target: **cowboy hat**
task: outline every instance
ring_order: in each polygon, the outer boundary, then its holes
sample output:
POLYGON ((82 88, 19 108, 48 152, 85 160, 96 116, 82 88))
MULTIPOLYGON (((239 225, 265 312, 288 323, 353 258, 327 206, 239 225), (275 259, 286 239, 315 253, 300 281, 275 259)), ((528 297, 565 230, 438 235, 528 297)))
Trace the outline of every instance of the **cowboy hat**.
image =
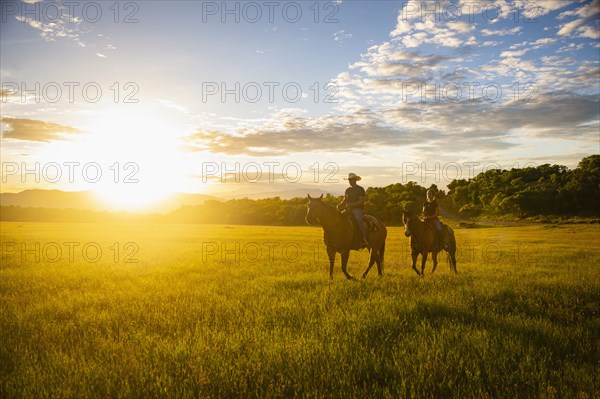
POLYGON ((361 177, 357 175, 354 173, 349 173, 348 176, 348 178, 344 178, 344 180, 353 180, 353 179, 357 181, 361 180, 361 177))

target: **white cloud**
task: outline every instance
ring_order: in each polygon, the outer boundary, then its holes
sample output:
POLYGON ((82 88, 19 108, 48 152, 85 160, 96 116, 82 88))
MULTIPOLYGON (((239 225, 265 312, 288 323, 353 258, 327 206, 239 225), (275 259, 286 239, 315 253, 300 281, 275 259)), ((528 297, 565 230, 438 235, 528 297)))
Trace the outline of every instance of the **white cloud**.
POLYGON ((555 38, 541 38, 533 42, 526 41, 519 43, 514 44, 509 47, 511 51, 505 51, 501 53, 501 57, 517 57, 521 56, 530 51, 535 50, 546 47, 551 44, 555 43, 558 40, 555 38))
POLYGON ((584 37, 595 38, 594 29, 597 33, 597 27, 598 21, 593 19, 593 17, 600 13, 600 0, 592 0, 592 1, 574 10, 570 10, 562 13, 556 19, 564 19, 568 17, 578 17, 578 18, 562 25, 557 35, 566 36, 570 35, 581 26, 590 22, 595 22, 595 27, 590 26, 587 28, 582 27, 582 33, 589 36, 582 36, 584 37))
POLYGON ((523 55, 528 51, 524 49, 523 50, 509 51, 504 51, 499 55, 502 57, 518 57, 523 55))
POLYGON ((404 49, 396 42, 385 42, 379 46, 373 46, 369 49, 368 53, 361 56, 361 61, 355 63, 349 66, 352 69, 358 69, 370 77, 408 77, 415 78, 419 77, 424 78, 431 76, 440 68, 442 63, 450 63, 458 59, 442 55, 430 54, 423 54, 417 51, 408 51, 404 49))
POLYGON ((447 25, 450 29, 458 32, 465 33, 469 32, 475 29, 475 28, 474 24, 461 21, 457 21, 455 22, 448 22, 447 25))
POLYGON ((577 19, 565 24, 561 26, 561 28, 557 33, 562 36, 566 35, 570 35, 573 31, 585 22, 585 20, 583 19, 577 19))
POLYGON ((481 30, 480 32, 485 36, 490 36, 494 35, 501 36, 507 36, 520 34, 522 28, 523 27, 519 26, 511 29, 507 28, 506 28, 498 30, 491 30, 486 28, 481 30))
POLYGON ((600 31, 597 27, 587 26, 582 26, 577 29, 578 35, 576 36, 583 38, 589 38, 595 40, 596 40, 600 39, 600 31))
MULTIPOLYGON (((576 9, 563 12, 556 18, 561 20, 567 17, 576 17, 585 18, 590 17, 600 12, 599 8, 600 6, 600 2, 597 0, 592 0, 592 1, 576 9)), ((563 2, 567 4, 567 5, 573 3, 573 1, 569 2, 563 2)))
POLYGON ((70 8, 65 6, 60 2, 55 3, 59 11, 59 15, 52 18, 39 18, 44 13, 43 9, 39 9, 41 1, 35 0, 27 0, 26 3, 34 3, 37 11, 27 14, 15 15, 16 20, 38 31, 40 36, 44 41, 53 42, 64 40, 69 41, 82 48, 104 48, 106 50, 115 50, 116 48, 113 44, 105 42, 110 38, 100 33, 95 33, 89 36, 93 38, 92 42, 88 43, 84 40, 85 34, 90 34, 93 30, 90 25, 85 23, 83 18, 73 15, 69 12, 70 8), (106 43, 95 42, 98 38, 106 43))
POLYGON ((575 3, 576 0, 538 0, 534 2, 532 1, 526 1, 522 3, 515 4, 516 7, 520 7, 523 15, 527 18, 534 20, 551 12, 565 7, 571 4, 575 3))
POLYGON ((429 152, 459 153, 471 150, 507 150, 518 145, 510 142, 514 132, 518 130, 525 136, 535 138, 590 141, 597 140, 598 114, 598 99, 594 96, 550 93, 535 96, 532 103, 510 101, 497 105, 482 101, 468 101, 401 104, 374 109, 364 107, 343 115, 310 118, 302 113, 275 113, 272 118, 261 125, 253 124, 251 128, 228 133, 200 128, 186 139, 192 150, 205 151, 235 155, 273 156, 313 152, 316 148, 324 152, 337 152, 342 151, 371 154, 379 147, 427 147, 429 152))
POLYGON ((334 38, 334 40, 340 43, 342 43, 344 40, 352 38, 352 34, 351 33, 347 33, 345 30, 341 30, 339 31, 338 31, 333 34, 334 38))
POLYGON ((60 15, 62 19, 58 19, 54 22, 44 22, 18 15, 15 18, 19 21, 26 24, 35 29, 40 31, 40 36, 46 41, 54 41, 58 39, 70 39, 81 47, 85 47, 85 43, 81 41, 78 29, 78 21, 68 15, 66 17, 64 13, 60 15))
POLYGON ((576 44, 574 43, 568 43, 570 44, 560 47, 556 52, 556 53, 560 53, 572 51, 578 51, 584 48, 585 44, 583 43, 576 44))
POLYGON ((461 21, 451 15, 452 11, 443 8, 444 2, 427 3, 423 2, 408 1, 403 3, 403 7, 397 18, 396 26, 390 34, 391 37, 400 41, 405 47, 412 48, 416 48, 423 44, 434 44, 450 48, 458 48, 465 45, 473 45, 477 44, 476 38, 471 34, 476 28, 476 24, 471 21, 461 21))
POLYGON ((531 46, 539 46, 553 43, 557 41, 557 39, 555 38, 541 38, 531 43, 531 46))

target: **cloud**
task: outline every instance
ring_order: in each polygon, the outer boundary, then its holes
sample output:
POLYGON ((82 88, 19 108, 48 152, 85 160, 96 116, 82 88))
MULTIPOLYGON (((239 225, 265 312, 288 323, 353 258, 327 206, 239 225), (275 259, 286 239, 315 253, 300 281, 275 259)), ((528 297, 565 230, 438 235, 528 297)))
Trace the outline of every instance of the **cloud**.
POLYGON ((600 39, 600 29, 598 29, 597 25, 596 27, 588 26, 582 26, 577 29, 578 34, 577 37, 584 38, 589 38, 597 41, 598 40, 600 39))
POLYGON ((525 49, 521 49, 523 50, 511 51, 505 51, 501 52, 500 56, 504 58, 509 57, 518 57, 523 55, 528 51, 525 49))
POLYGON ((55 19, 50 22, 28 18, 25 16, 19 15, 15 17, 18 21, 26 24, 35 29, 40 31, 40 36, 46 41, 55 41, 58 39, 68 39, 74 42, 80 47, 86 47, 86 44, 80 39, 79 25, 82 20, 70 15, 64 10, 62 10, 60 19, 55 19))
MULTIPOLYGON (((469 145, 502 149, 517 145, 510 139, 520 132, 534 138, 541 133, 558 138, 585 140, 593 136, 593 130, 597 125, 598 101, 588 95, 599 90, 597 65, 570 57, 542 56, 550 53, 545 49, 560 42, 557 37, 543 37, 521 42, 488 42, 488 46, 494 44, 493 54, 479 52, 479 47, 465 48, 468 43, 478 41, 469 37, 475 26, 477 36, 508 35, 521 35, 522 26, 494 29, 479 29, 476 23, 447 22, 425 18, 417 11, 406 12, 409 6, 419 7, 419 3, 405 3, 395 28, 391 33, 391 40, 372 46, 357 62, 350 64, 348 72, 342 72, 337 76, 342 102, 337 108, 340 113, 365 109, 378 116, 383 125, 401 131, 408 130, 429 131, 432 146, 459 148, 465 133, 469 138, 469 145), (476 94, 474 101, 445 102, 437 100, 429 101, 435 94, 426 94, 426 102, 422 100, 423 87, 432 88, 463 82, 474 82, 480 88, 489 83, 500 83, 504 94, 499 103, 491 104, 476 94), (516 89, 522 97, 533 96, 537 102, 526 103, 512 101, 516 89), (406 96, 415 84, 420 86, 420 91, 407 101, 406 96), (523 60, 526 53, 544 48, 544 53, 523 60), (421 45, 430 43, 440 44, 435 47, 421 45)), ((521 9, 521 15, 534 18, 562 8, 570 3, 545 2, 538 8, 521 9)), ((590 38, 595 37, 596 31, 583 24, 576 33, 590 38)), ((503 11, 503 18, 512 23, 513 14, 503 11)), ((511 7, 512 13, 516 4, 500 2, 499 7, 511 7)), ((588 15, 591 11, 579 10, 577 15, 588 15)), ((584 48, 582 43, 568 48, 584 48)))
POLYGON ((333 37, 334 35, 334 40, 340 43, 341 43, 347 39, 353 38, 351 33, 348 33, 344 30, 339 30, 341 31, 334 32, 333 37))
MULTIPOLYGON (((560 20, 569 17, 575 17, 586 18, 594 16, 600 12, 600 0, 593 0, 578 8, 571 10, 563 12, 556 18, 560 20)), ((572 1, 566 4, 574 3, 572 1)))
POLYGON ((70 126, 61 125, 56 123, 42 121, 38 120, 4 117, 0 121, 0 122, 6 125, 10 130, 4 130, 2 134, 2 139, 9 139, 42 142, 48 142, 60 140, 68 140, 68 135, 79 134, 80 130, 70 126))
POLYGON ((592 0, 592 1, 576 9, 563 12, 559 15, 557 19, 564 19, 570 17, 576 17, 578 18, 567 23, 563 24, 558 32, 558 35, 563 36, 567 36, 579 30, 578 28, 582 27, 581 32, 589 36, 584 36, 582 37, 597 38, 598 34, 598 20, 593 18, 600 13, 600 0, 592 0), (586 24, 591 21, 594 22, 596 26, 588 26, 585 29, 582 25, 586 24))
POLYGON ((507 36, 520 34, 521 32, 522 26, 517 26, 519 27, 511 28, 505 28, 498 30, 493 30, 485 28, 479 32, 485 36, 491 36, 495 35, 500 36, 507 36))
POLYGON ((547 93, 533 96, 531 103, 513 101, 497 106, 493 106, 480 102, 468 107, 466 112, 460 109, 465 104, 455 104, 444 112, 434 115, 441 125, 447 125, 451 129, 462 131, 463 139, 468 141, 470 137, 504 137, 508 138, 518 131, 520 137, 555 138, 567 140, 578 139, 597 139, 598 123, 598 100, 595 96, 577 95, 570 93, 547 93))
POLYGON ((11 99, 17 97, 16 92, 14 91, 9 90, 8 88, 3 87, 1 88, 0 89, 0 101, 4 102, 8 102, 11 99))
POLYGON ((526 41, 520 43, 516 43, 510 46, 511 51, 505 51, 500 54, 501 57, 518 57, 523 55, 529 51, 535 50, 546 47, 558 41, 556 38, 547 38, 542 38, 538 39, 534 42, 526 41))
POLYGON ((465 33, 469 32, 475 29, 475 28, 474 24, 465 22, 463 21, 456 21, 454 22, 448 22, 447 25, 449 29, 453 30, 458 32, 465 33))
POLYGON ((403 2, 403 6, 398 15, 395 29, 389 35, 408 48, 415 48, 425 44, 432 44, 455 49, 465 45, 469 46, 477 44, 476 37, 471 34, 478 27, 472 20, 466 21, 458 20, 462 14, 463 5, 455 4, 448 8, 449 3, 441 1, 433 2, 422 2, 411 1, 403 2))
POLYGON ((440 65, 446 65, 450 62, 457 61, 457 58, 438 54, 423 54, 418 51, 406 51, 396 42, 386 42, 381 45, 371 47, 367 54, 362 55, 360 61, 350 65, 350 69, 358 69, 371 77, 390 77, 394 76, 409 77, 424 77, 432 75, 436 71, 440 65))
POLYGON ((595 96, 578 95, 571 93, 546 93, 533 96, 531 102, 510 101, 498 104, 476 99, 472 100, 404 103, 387 106, 364 108, 351 114, 332 116, 315 119, 300 115, 289 115, 284 118, 279 114, 273 115, 272 120, 259 127, 239 129, 232 133, 215 130, 200 129, 185 139, 190 151, 207 151, 232 155, 277 156, 301 153, 328 152, 345 152, 374 155, 377 147, 412 148, 430 152, 459 153, 475 150, 505 150, 518 145, 510 141, 516 136, 537 139, 549 138, 569 140, 597 140, 599 99, 595 96))
POLYGON ((577 44, 573 43, 568 43, 570 44, 561 47, 555 52, 558 53, 569 52, 574 51, 578 51, 584 48, 585 47, 585 43, 581 43, 577 44))
POLYGON ((411 104, 409 109, 398 108, 386 110, 386 123, 392 125, 400 125, 409 130, 418 129, 432 129, 431 139, 425 139, 412 147, 412 152, 419 151, 426 157, 436 153, 448 155, 465 154, 474 151, 505 151, 519 146, 519 140, 541 141, 550 139, 586 141, 596 143, 600 124, 597 113, 599 102, 595 96, 581 96, 568 93, 554 93, 534 96, 534 102, 528 103, 511 101, 500 105, 491 104, 484 101, 464 101, 452 103, 411 104))
POLYGON ((193 142, 192 146, 200 151, 205 150, 215 153, 222 153, 231 155, 242 154, 257 156, 273 156, 297 153, 332 152, 347 151, 345 152, 366 153, 374 146, 395 146, 403 144, 415 144, 414 137, 403 135, 391 128, 367 124, 355 124, 351 125, 332 124, 325 128, 314 129, 307 127, 301 127, 280 131, 257 131, 241 136, 230 135, 214 131, 201 131, 188 138, 193 142))
POLYGON ((307 117, 290 115, 282 119, 280 114, 273 115, 272 122, 255 129, 241 129, 233 134, 228 134, 218 131, 209 131, 201 129, 186 138, 191 150, 200 151, 207 151, 232 155, 243 154, 258 156, 275 156, 295 153, 324 152, 338 152, 343 151, 359 153, 370 153, 375 146, 400 146, 414 144, 422 140, 432 139, 438 133, 422 130, 408 130, 386 125, 368 110, 363 109, 352 114, 326 117, 313 119, 307 117))
MULTIPOLYGON (((58 15, 45 16, 44 18, 39 18, 47 11, 39 6, 43 0, 22 0, 28 3, 32 3, 35 11, 29 15, 28 13, 14 16, 17 20, 25 24, 38 31, 43 40, 50 42, 61 40, 70 40, 78 46, 84 48, 89 45, 81 38, 94 30, 89 28, 84 28, 84 21, 94 24, 82 18, 71 14, 71 9, 60 2, 53 2, 54 6, 52 9, 57 9, 58 15)), ((92 43, 91 47, 103 47, 107 50, 115 50, 116 48, 112 43, 92 43)), ((105 41, 111 40, 105 35, 98 33, 93 36, 101 38, 105 41)))
POLYGON ((486 41, 482 43, 483 48, 484 47, 488 47, 495 46, 503 44, 503 42, 499 41, 486 41))
POLYGON ((568 6, 576 2, 578 0, 542 0, 538 1, 526 1, 520 2, 516 1, 511 5, 512 9, 511 12, 515 15, 522 15, 522 17, 527 18, 528 23, 539 22, 538 18, 552 12, 568 6))
POLYGON ((423 21, 410 25, 406 23, 392 32, 391 36, 397 38, 405 47, 412 48, 418 47, 424 44, 435 44, 446 47, 453 48, 457 48, 463 45, 467 45, 475 44, 474 38, 468 33, 473 29, 468 27, 468 23, 460 22, 437 23, 430 20, 423 21))
POLYGON ((562 25, 560 30, 556 33, 561 36, 569 35, 577 28, 585 22, 585 19, 578 19, 562 25))

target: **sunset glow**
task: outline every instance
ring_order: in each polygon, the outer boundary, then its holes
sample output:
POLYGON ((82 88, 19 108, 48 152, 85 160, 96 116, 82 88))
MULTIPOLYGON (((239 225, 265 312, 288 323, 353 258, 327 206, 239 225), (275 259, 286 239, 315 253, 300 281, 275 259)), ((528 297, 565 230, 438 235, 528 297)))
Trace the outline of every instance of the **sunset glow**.
POLYGON ((473 8, 463 1, 432 3, 425 11, 419 2, 349 1, 280 4, 271 11, 233 2, 228 12, 215 2, 160 1, 106 4, 99 19, 92 18, 91 7, 46 6, 46 2, 13 2, 4 8, 1 39, 2 123, 3 192, 15 192, 37 188, 71 191, 94 190, 115 209, 154 204, 176 192, 213 194, 225 197, 314 190, 341 193, 345 187, 342 177, 350 171, 363 173, 368 187, 413 181, 445 187, 454 178, 467 178, 486 169, 559 163, 573 168, 581 158, 598 152, 599 40, 597 0, 580 1, 484 2, 473 8), (104 176, 99 183, 80 178, 54 180, 21 173, 53 163, 98 163, 104 176), (258 164, 264 169, 259 180, 246 173, 258 164), (52 23, 48 10, 60 10, 60 22, 52 23), (299 168, 303 175, 297 180, 285 174, 299 168), (136 176, 136 183, 123 183, 129 172, 136 176), (269 165, 278 171, 273 177, 267 173, 269 165))

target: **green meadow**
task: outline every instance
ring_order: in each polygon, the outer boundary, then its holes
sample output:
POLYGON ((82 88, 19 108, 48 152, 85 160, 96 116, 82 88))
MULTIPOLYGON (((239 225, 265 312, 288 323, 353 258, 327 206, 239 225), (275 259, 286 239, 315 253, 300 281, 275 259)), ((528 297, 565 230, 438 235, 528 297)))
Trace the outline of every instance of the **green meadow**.
POLYGON ((358 279, 368 262, 368 251, 351 252, 349 271, 357 281, 344 280, 337 257, 333 282, 328 279, 328 264, 320 228, 165 224, 1 223, 2 262, 0 268, 0 398, 267 398, 271 397, 410 398, 599 398, 600 390, 600 225, 544 225, 455 229, 458 246, 458 276, 451 273, 444 255, 434 276, 430 259, 422 279, 411 270, 408 243, 400 227, 389 228, 383 279, 373 268, 366 280, 358 279))

